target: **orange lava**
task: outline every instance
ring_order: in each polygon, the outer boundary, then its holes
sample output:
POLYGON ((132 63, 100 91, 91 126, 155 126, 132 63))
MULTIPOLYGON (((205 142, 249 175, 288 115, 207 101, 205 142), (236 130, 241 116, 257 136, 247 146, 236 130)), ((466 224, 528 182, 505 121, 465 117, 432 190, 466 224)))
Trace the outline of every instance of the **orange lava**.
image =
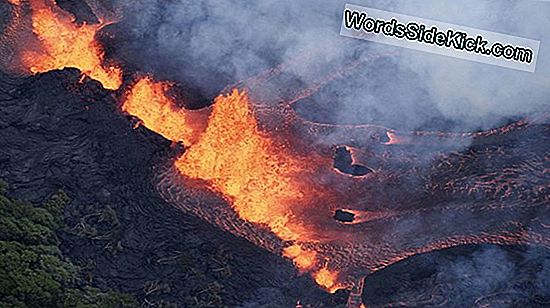
MULTIPOLYGON (((319 266, 317 252, 302 248, 298 242, 313 241, 311 226, 305 226, 296 216, 302 213, 304 204, 311 204, 309 198, 320 193, 311 191, 312 187, 303 181, 309 176, 299 158, 259 129, 248 95, 242 91, 235 90, 227 95, 221 95, 215 99, 213 106, 200 111, 193 111, 180 108, 168 92, 172 84, 164 82, 158 82, 149 77, 142 77, 126 91, 121 107, 123 111, 139 118, 144 126, 175 142, 183 142, 187 147, 186 152, 175 162, 175 166, 181 174, 187 177, 206 181, 212 189, 223 195, 231 204, 236 213, 244 220, 265 226, 283 240, 294 244, 284 249, 283 255, 292 260, 301 271, 313 271, 315 281, 332 292, 337 274, 319 266)), ((98 25, 77 24, 74 16, 57 7, 54 0, 30 0, 32 31, 39 44, 33 48, 25 40, 20 59, 25 69, 33 73, 38 73, 71 67, 79 69, 83 75, 98 81, 107 89, 117 90, 122 85, 122 71, 118 66, 105 66, 104 50, 96 39, 97 32, 107 24, 102 19, 98 25)), ((9 0, 11 4, 19 5, 21 0, 9 0)))
POLYGON ((118 89, 122 82, 122 74, 120 68, 113 66, 103 66, 104 58, 104 51, 95 38, 96 33, 106 24, 102 22, 97 25, 76 25, 74 16, 56 7, 54 2, 46 0, 31 0, 33 32, 40 42, 41 48, 37 50, 23 50, 22 55, 22 63, 33 73, 37 73, 70 67, 79 69, 85 75, 100 82, 107 89, 118 89))
POLYGON ((295 243, 294 245, 287 247, 283 250, 283 256, 288 257, 286 258, 292 259, 297 268, 301 270, 306 270, 311 268, 315 266, 317 253, 314 251, 303 250, 301 246, 295 243))
POLYGON ((14 5, 19 5, 21 4, 21 0, 7 0, 8 2, 14 5))
MULTIPOLYGON (((301 179, 306 171, 297 157, 289 153, 284 145, 278 144, 259 129, 247 93, 234 90, 227 95, 221 95, 216 98, 205 123, 206 129, 189 123, 190 111, 178 108, 172 99, 167 96, 168 83, 154 82, 149 76, 139 80, 128 92, 122 106, 123 110, 141 119, 146 127, 173 141, 185 141, 188 147, 186 151, 175 163, 175 167, 184 176, 205 181, 209 184, 210 188, 222 194, 232 205, 237 214, 244 220, 266 226, 284 241, 309 241, 311 229, 292 219, 295 215, 294 211, 308 201, 306 195, 314 195, 301 179)), ((316 252, 304 249, 297 243, 284 249, 283 255, 293 261, 297 268, 302 271, 313 271, 319 267, 316 252)), ((337 273, 322 268, 314 274, 315 280, 329 291, 335 291, 337 273)))
POLYGON ((336 292, 339 288, 337 284, 338 274, 338 272, 329 270, 328 268, 324 267, 319 270, 313 274, 313 277, 317 284, 323 287, 332 293, 336 292))
POLYGON ((248 221, 266 225, 283 240, 299 240, 306 230, 300 226, 290 222, 292 206, 304 199, 303 190, 299 182, 294 179, 301 170, 299 162, 291 156, 286 154, 283 146, 274 144, 270 138, 259 131, 246 93, 234 90, 230 95, 217 97, 214 103, 208 126, 197 142, 175 163, 177 168, 183 175, 208 181, 211 187, 230 199, 235 210, 240 217, 248 221))
MULTIPOLYGON (((123 110, 139 118, 146 127, 173 141, 185 141, 189 148, 175 163, 176 168, 184 175, 188 177, 207 181, 213 189, 221 193, 229 200, 240 217, 245 220, 265 225, 283 240, 294 241, 307 239, 308 229, 292 221, 293 207, 304 200, 305 187, 300 181, 296 180, 303 171, 297 159, 287 153, 284 147, 276 144, 266 135, 259 130, 247 94, 236 90, 226 96, 217 97, 210 113, 205 131, 201 131, 198 125, 191 125, 190 116, 191 112, 177 107, 172 99, 166 95, 169 84, 155 81, 145 76, 130 88, 122 105, 123 110)), ((316 252, 305 250, 297 243, 284 249, 283 255, 292 260, 301 271, 310 270, 316 266, 316 252)))
POLYGON ((173 99, 167 95, 167 91, 171 85, 165 82, 158 82, 154 81, 149 77, 144 77, 139 80, 127 91, 125 99, 122 106, 122 110, 139 118, 147 128, 154 131, 168 139, 177 142, 182 142, 185 144, 189 144, 195 141, 197 134, 201 129, 199 120, 195 113, 178 108, 173 99))
MULTIPOLYGON (((175 164, 177 168, 183 175, 208 181, 212 188, 220 192, 231 201, 233 207, 240 217, 248 221, 265 225, 282 239, 289 241, 302 241, 313 240, 310 236, 311 229, 293 220, 294 210, 308 203, 307 197, 315 194, 301 179, 307 176, 307 170, 303 169, 297 157, 288 152, 284 146, 278 145, 259 129, 246 92, 234 91, 228 95, 216 98, 206 131, 201 136, 175 164)), ((335 292, 340 287, 337 283, 338 273, 325 267, 319 268, 316 251, 306 250, 297 243, 283 249, 283 256, 293 260, 296 267, 302 271, 314 271, 313 278, 321 286, 331 292, 335 292)))
MULTIPOLYGON (((245 92, 234 90, 229 95, 216 97, 206 130, 199 138, 175 163, 176 168, 185 176, 208 181, 212 189, 219 191, 231 201, 233 207, 241 218, 250 222, 266 225, 273 232, 283 240, 297 242, 314 240, 310 235, 311 227, 302 225, 293 218, 295 210, 308 203, 307 196, 316 195, 309 186, 304 184, 302 179, 307 176, 308 171, 303 169, 298 158, 281 145, 276 144, 269 136, 259 130, 248 96, 245 92)), ((291 259, 300 271, 313 271, 313 278, 321 286, 330 292, 334 292, 340 287, 337 283, 339 273, 319 266, 316 251, 306 250, 297 243, 283 249, 283 256, 291 259)))

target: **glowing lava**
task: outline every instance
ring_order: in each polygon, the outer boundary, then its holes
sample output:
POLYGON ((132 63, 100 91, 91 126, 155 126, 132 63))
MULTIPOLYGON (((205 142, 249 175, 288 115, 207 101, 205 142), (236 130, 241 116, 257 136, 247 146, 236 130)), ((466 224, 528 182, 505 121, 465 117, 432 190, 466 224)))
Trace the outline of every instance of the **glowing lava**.
MULTIPOLYGON (((246 93, 235 90, 228 95, 216 97, 206 131, 175 164, 177 168, 183 175, 208 181, 213 189, 219 191, 232 202, 232 206, 241 218, 251 222, 265 225, 284 241, 299 241, 312 240, 310 235, 311 229, 293 220, 294 210, 307 203, 307 199, 313 192, 300 180, 307 171, 302 168, 299 159, 287 151, 283 145, 277 144, 259 129, 246 93)), ((284 249, 283 255, 293 260, 294 264, 302 271, 318 269, 316 252, 303 249, 298 243, 284 249)), ((338 274, 324 267, 314 273, 314 280, 332 293, 337 289, 336 282, 338 274)))
POLYGON ((277 145, 267 136, 259 131, 246 93, 234 90, 229 95, 216 97, 205 132, 176 163, 176 167, 183 175, 208 181, 211 187, 230 199, 235 210, 240 217, 248 221, 267 225, 271 230, 284 240, 299 240, 305 231, 301 226, 291 223, 289 218, 293 215, 292 206, 303 200, 305 187, 295 180, 302 169, 298 160, 286 153, 283 145, 277 145))
MULTIPOLYGON (((285 107, 313 93, 333 78, 323 78, 312 87, 299 92, 277 112, 268 104, 260 111, 269 118, 290 116, 282 130, 259 128, 253 106, 246 92, 236 90, 216 98, 212 106, 197 112, 180 108, 168 91, 171 85, 146 77, 137 81, 126 93, 122 107, 124 111, 139 118, 146 127, 173 141, 186 143, 186 151, 169 171, 186 181, 175 181, 165 175, 159 189, 163 197, 176 205, 187 202, 176 197, 189 196, 188 183, 200 180, 225 198, 232 207, 223 206, 222 215, 214 217, 221 211, 211 211, 206 220, 224 228, 219 222, 228 219, 239 234, 259 245, 272 241, 268 250, 282 253, 302 271, 309 271, 318 284, 331 292, 344 287, 349 288, 350 274, 374 272, 413 255, 464 244, 534 244, 550 247, 547 222, 530 211, 548 212, 548 150, 547 133, 535 141, 527 131, 540 133, 541 127, 520 122, 501 129, 470 134, 427 132, 399 132, 375 125, 341 126, 315 123, 294 117, 285 107), (332 155, 334 145, 345 145, 351 155, 350 170, 338 173, 332 155), (521 139, 522 144, 539 144, 529 149, 537 152, 523 155, 520 163, 516 143, 521 139), (332 216, 337 208, 353 215, 353 220, 336 222, 332 216), (371 172, 366 176, 354 174, 356 166, 367 166, 371 172), (449 145, 469 148, 467 152, 449 152, 449 145), (184 192, 172 188, 183 182, 184 192), (254 224, 254 231, 239 227, 254 224), (389 141, 383 142, 379 135, 384 133, 389 141), (354 143, 355 150, 345 144, 354 143), (276 234, 282 241, 274 241, 276 234), (421 149, 417 145, 429 145, 421 149)), ((74 16, 57 8, 52 0, 8 0, 18 8, 12 13, 16 18, 0 46, 1 59, 11 63, 11 42, 20 42, 25 49, 21 53, 21 62, 29 72, 38 73, 68 67, 79 68, 83 74, 101 82, 106 89, 118 89, 121 84, 121 70, 115 66, 104 66, 104 51, 95 38, 98 31, 107 24, 102 20, 98 25, 76 24, 74 16), (40 44, 36 47, 18 31, 30 28, 40 44), (29 2, 32 20, 24 19, 23 12, 29 2), (11 36, 13 30, 22 35, 11 36)), ((187 205, 209 212, 208 204, 187 205)), ((263 80, 271 78, 278 70, 270 70, 263 80)), ((360 298, 361 290, 354 295, 360 298)))
POLYGON ((330 292, 333 293, 340 288, 337 284, 338 274, 338 272, 329 270, 328 268, 324 267, 319 270, 313 274, 313 277, 317 284, 318 284, 326 289, 330 292))
POLYGON ((171 86, 168 82, 155 82, 149 77, 143 77, 136 82, 127 92, 126 97, 122 106, 122 110, 139 118, 147 128, 154 131, 170 140, 187 144, 193 143, 197 137, 197 132, 202 130, 204 121, 201 121, 201 112, 196 112, 188 111, 178 107, 172 98, 168 96, 167 92, 171 86))
POLYGON ((79 69, 85 75, 100 82, 105 88, 114 90, 119 88, 122 82, 121 71, 118 67, 112 65, 104 67, 104 51, 95 38, 96 33, 107 24, 102 21, 98 25, 76 24, 74 16, 56 7, 54 2, 42 0, 30 0, 32 12, 32 24, 33 32, 40 42, 41 48, 34 50, 23 50, 21 60, 25 67, 33 73, 38 73, 70 67, 79 69))
MULTIPOLYGON (((233 91, 227 95, 218 96, 215 100, 207 121, 207 128, 202 132, 189 125, 189 111, 175 107, 174 101, 166 96, 168 84, 155 82, 148 78, 143 78, 135 84, 129 92, 123 105, 123 110, 140 118, 146 127, 174 141, 192 140, 186 151, 175 163, 177 170, 186 177, 206 181, 212 189, 223 195, 242 219, 266 226, 282 240, 296 242, 313 240, 310 235, 312 230, 293 219, 301 203, 306 204, 308 200, 306 195, 312 194, 307 185, 299 179, 307 173, 297 157, 288 152, 284 145, 278 144, 259 129, 246 92, 233 91)), ((283 250, 283 255, 292 260, 301 271, 314 271, 314 279, 329 291, 335 291, 337 274, 324 267, 320 269, 316 251, 303 249, 299 244, 295 243, 283 250)))
POLYGON ((294 244, 294 245, 287 247, 283 250, 283 256, 293 260, 294 264, 301 270, 306 270, 311 269, 315 265, 316 261, 316 255, 317 255, 315 251, 311 251, 305 250, 298 244, 294 244))
MULTIPOLYGON (((311 175, 303 167, 303 159, 288 151, 284 144, 279 144, 259 129, 247 93, 235 89, 227 95, 221 95, 215 99, 213 107, 197 111, 186 110, 178 106, 168 92, 172 85, 165 82, 158 82, 149 77, 142 77, 125 92, 121 110, 139 118, 146 127, 175 142, 182 142, 189 148, 175 163, 177 170, 186 177, 206 181, 212 190, 217 191, 228 200, 239 217, 247 221, 265 226, 284 241, 289 241, 291 245, 283 249, 283 255, 292 260, 301 271, 312 271, 317 282, 329 290, 333 289, 337 275, 318 264, 317 252, 301 247, 300 242, 316 242, 316 237, 311 235, 313 227, 303 225, 303 220, 293 218, 301 214, 303 204, 308 204, 312 195, 318 195, 304 179, 311 175)), ((33 73, 39 73, 70 67, 79 69, 82 74, 100 82, 106 89, 118 89, 122 83, 122 71, 118 66, 104 66, 104 50, 96 39, 97 32, 108 23, 98 17, 100 23, 96 25, 77 24, 73 15, 58 8, 53 0, 30 0, 32 32, 38 40, 36 48, 28 47, 24 41, 20 59, 25 69, 33 73)), ((21 5, 19 0, 9 0, 16 5, 21 5)))

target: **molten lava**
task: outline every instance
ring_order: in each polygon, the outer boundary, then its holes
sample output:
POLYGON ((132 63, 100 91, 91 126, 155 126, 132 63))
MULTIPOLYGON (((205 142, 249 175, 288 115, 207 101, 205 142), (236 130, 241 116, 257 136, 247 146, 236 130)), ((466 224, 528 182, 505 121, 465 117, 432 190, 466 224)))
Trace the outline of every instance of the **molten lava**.
POLYGON ((243 91, 234 90, 227 95, 218 96, 215 100, 207 121, 207 125, 204 131, 199 130, 200 125, 190 125, 190 111, 176 107, 174 101, 167 96, 168 84, 155 82, 147 77, 138 81, 128 93, 122 106, 123 110, 141 119, 145 126, 173 141, 186 141, 188 146, 187 151, 174 163, 177 170, 186 177, 206 181, 212 189, 223 195, 231 204, 236 213, 244 220, 266 226, 282 240, 295 242, 284 250, 283 255, 292 260, 301 271, 314 271, 314 276, 320 285, 331 291, 335 290, 337 274, 324 267, 320 268, 315 251, 304 249, 298 243, 302 241, 316 241, 311 236, 312 228, 302 224, 302 220, 294 219, 301 204, 307 204, 310 196, 315 194, 307 184, 302 180, 309 171, 304 169, 300 159, 259 129, 248 95, 243 91))
MULTIPOLYGON (((316 193, 300 179, 306 177, 308 170, 304 169, 298 158, 287 150, 284 145, 278 144, 268 136, 259 130, 247 93, 234 90, 230 95, 216 97, 206 130, 195 144, 175 163, 177 168, 183 175, 208 181, 212 188, 220 192, 232 202, 232 206, 241 218, 250 222, 266 225, 273 232, 285 241, 316 241, 311 237, 312 227, 304 226, 301 220, 292 219, 295 214, 295 210, 308 203, 308 199, 316 193)), ((284 249, 283 255, 293 260, 294 264, 302 271, 313 270, 318 267, 317 252, 309 250, 304 250, 298 243, 284 249)), ((336 290, 338 273, 324 267, 313 273, 317 283, 331 292, 336 290)))
POLYGON ((234 208, 241 218, 256 223, 265 224, 284 240, 298 240, 303 229, 288 222, 292 212, 292 205, 305 198, 298 182, 294 180, 301 170, 299 162, 292 157, 286 155, 282 145, 277 146, 266 136, 259 131, 248 100, 246 93, 235 90, 231 94, 216 98, 206 131, 193 146, 176 162, 176 166, 181 173, 189 177, 208 181, 213 189, 218 191, 231 200, 234 208))
POLYGON ((39 73, 69 67, 78 69, 85 75, 100 82, 107 89, 118 89, 122 82, 122 74, 120 68, 113 65, 104 66, 104 50, 95 38, 96 33, 107 24, 102 21, 98 25, 76 24, 74 16, 56 7, 54 2, 43 0, 31 0, 32 18, 32 26, 33 32, 40 42, 41 48, 34 50, 23 50, 21 60, 24 66, 33 73, 39 73))
POLYGON ((145 126, 170 140, 187 144, 193 143, 197 137, 197 133, 202 130, 200 112, 187 111, 177 107, 173 99, 168 96, 167 92, 171 86, 168 82, 155 82, 149 77, 143 77, 136 82, 127 92, 126 97, 122 106, 122 110, 139 118, 145 126))
POLYGON ((332 271, 325 267, 324 267, 319 270, 313 274, 313 277, 317 284, 323 287, 332 293, 339 289, 337 282, 338 277, 338 273, 334 271, 332 271))
POLYGON ((283 250, 283 256, 293 260, 294 264, 301 270, 306 270, 311 269, 315 265, 316 259, 316 255, 317 255, 315 251, 311 251, 305 250, 298 244, 294 244, 294 245, 287 247, 283 250))
MULTIPOLYGON (((175 142, 184 142, 186 151, 162 177, 157 188, 165 200, 194 213, 198 207, 207 220, 274 252, 281 252, 303 272, 308 271, 319 285, 331 292, 349 286, 353 277, 375 271, 413 255, 463 244, 489 243, 494 244, 533 244, 549 246, 548 220, 539 219, 531 210, 547 211, 550 200, 548 188, 548 128, 519 122, 499 130, 468 134, 399 132, 375 125, 347 126, 320 124, 300 119, 287 108, 294 102, 309 95, 334 78, 323 78, 276 107, 252 104, 246 92, 236 90, 216 98, 212 106, 195 111, 182 109, 170 92, 171 84, 144 77, 135 82, 126 92, 121 110, 139 118, 146 127, 175 142), (188 185, 198 182, 189 179, 199 180, 224 197, 232 207, 223 205, 223 211, 198 203, 187 202, 190 192, 188 185), (263 116, 269 120, 284 117, 283 125, 268 129, 257 122, 263 116), (336 161, 332 154, 334 145, 344 145, 346 158, 336 161), (535 151, 518 159, 517 144, 535 151), (467 151, 449 152, 449 145, 462 147, 472 144, 467 151), (538 140, 531 139, 535 134, 525 133, 528 129, 537 132, 538 140)), ((96 33, 107 24, 103 20, 97 25, 77 25, 73 16, 56 7, 52 0, 9 1, 16 6, 15 22, 4 37, 22 42, 21 61, 28 71, 36 73, 69 67, 79 68, 84 75, 99 81, 107 89, 118 89, 122 82, 121 70, 115 66, 104 66, 104 50, 96 39, 96 33), (30 27, 39 44, 36 48, 11 32, 30 27), (32 12, 31 21, 22 22, 27 2, 32 12)), ((258 88, 281 70, 270 70, 264 78, 253 80, 258 88)), ((12 59, 4 56, 5 49, 0 48, 1 59, 12 59)), ((360 298, 361 290, 354 294, 360 298)))

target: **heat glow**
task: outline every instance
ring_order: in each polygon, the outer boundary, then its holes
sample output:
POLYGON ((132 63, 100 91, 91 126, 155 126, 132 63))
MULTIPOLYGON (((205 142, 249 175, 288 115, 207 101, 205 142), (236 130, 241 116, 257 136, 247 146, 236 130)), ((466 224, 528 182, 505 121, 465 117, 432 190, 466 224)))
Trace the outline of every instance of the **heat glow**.
MULTIPOLYGON (((293 135, 281 135, 280 126, 268 130, 280 136, 264 132, 258 125, 250 99, 246 92, 236 90, 216 98, 213 105, 198 111, 184 110, 169 93, 171 84, 144 77, 133 84, 124 95, 122 110, 139 118, 146 127, 175 142, 184 142, 186 152, 173 163, 185 181, 183 193, 189 193, 188 187, 199 180, 224 197, 241 219, 230 223, 253 222, 264 231, 268 229, 283 240, 267 248, 276 253, 283 246, 282 255, 291 260, 301 272, 310 272, 316 283, 331 292, 349 286, 346 274, 359 269, 368 269, 373 272, 413 255, 465 244, 525 245, 550 246, 547 222, 526 212, 537 206, 547 209, 547 149, 526 156, 524 162, 508 166, 509 161, 518 162, 518 154, 502 145, 525 137, 524 142, 532 142, 527 132, 540 132, 541 127, 522 120, 498 129, 474 133, 400 132, 373 125, 349 126, 333 126, 303 120, 296 126, 292 117, 283 124, 309 139, 288 141, 293 135), (278 140, 304 145, 313 138, 327 138, 368 144, 374 151, 347 148, 352 155, 352 167, 364 160, 377 167, 371 186, 357 176, 344 178, 359 180, 349 185, 323 176, 334 162, 326 145, 312 144, 311 148, 319 146, 319 157, 288 148, 278 140), (449 153, 448 145, 472 145, 468 152, 454 152, 429 164, 419 157, 427 152, 397 147, 397 145, 413 145, 417 148, 423 144, 442 147, 433 153, 449 153), (353 221, 336 223, 331 217, 335 204, 353 205, 348 209, 337 208, 354 215, 353 221), (471 174, 464 167, 486 160, 491 161, 490 173, 471 174), (430 223, 411 236, 409 229, 399 227, 409 222, 412 216, 430 223), (493 219, 487 219, 487 224, 471 224, 470 215, 453 215, 466 210, 487 218, 500 217, 497 225, 493 219), (378 152, 379 132, 386 131, 388 140, 383 151, 378 152), (417 208, 417 195, 425 196, 426 207, 417 208), (450 197, 451 205, 443 205, 439 195, 450 197), (409 179, 421 185, 408 190, 409 179), (465 205, 454 202, 461 198, 467 198, 465 205), (379 183, 389 183, 383 190, 379 189, 379 183), (381 207, 395 202, 389 210, 381 207), (470 202, 470 197, 484 202, 470 202), (356 201, 366 200, 366 206, 356 201)), ((101 19, 98 25, 77 24, 75 17, 57 7, 54 0, 6 0, 15 6, 12 10, 13 21, 1 36, 0 54, 3 66, 9 68, 12 63, 28 72, 39 73, 70 67, 79 69, 83 75, 98 81, 107 89, 118 89, 122 83, 122 71, 117 65, 106 65, 104 49, 96 39, 97 33, 109 23, 101 19), (20 56, 19 60, 12 61, 12 54, 20 56)), ((326 78, 322 78, 284 103, 286 107, 310 95, 335 78, 344 76, 340 70, 326 78)), ((171 168, 169 178, 164 174, 159 192, 165 199, 178 204, 179 198, 171 198, 172 184, 181 185, 181 181, 173 181, 171 168)), ((282 71, 278 66, 253 80, 257 87, 282 71)), ((363 285, 362 279, 359 288, 350 294, 360 301, 363 285)), ((288 115, 284 108, 276 113, 261 113, 266 117, 288 115)), ((253 239, 261 246, 272 238, 270 233, 268 238, 253 239)), ((200 204, 200 210, 209 204, 200 204)), ((211 222, 217 218, 204 218, 211 222)), ((541 123, 549 116, 543 115, 541 123)))
MULTIPOLYGON (((259 128, 249 97, 246 92, 237 90, 217 97, 212 106, 199 111, 187 110, 178 106, 175 99, 168 94, 173 84, 155 81, 150 77, 141 77, 125 93, 121 107, 123 111, 138 118, 144 126, 170 140, 185 143, 186 152, 175 162, 175 167, 185 177, 205 181, 211 189, 221 194, 231 205, 241 219, 264 226, 291 245, 283 249, 282 254, 291 260, 301 272, 310 271, 318 284, 330 291, 334 291, 338 274, 319 264, 317 252, 303 247, 300 243, 317 240, 312 226, 305 225, 302 219, 297 219, 306 204, 315 204, 311 199, 322 194, 304 180, 312 176, 304 166, 303 158, 289 151, 285 145, 277 142, 259 128)), ((82 74, 100 82, 107 89, 118 89, 122 83, 122 70, 116 66, 104 66, 104 50, 96 39, 96 33, 107 24, 103 21, 96 25, 76 24, 74 16, 58 8, 53 0, 30 0, 32 30, 39 43, 38 48, 26 48, 21 50, 21 62, 29 72, 38 73, 70 67, 79 69, 82 74)), ((14 4, 20 4, 19 0, 9 0, 14 4)))
POLYGON ((183 175, 208 181, 212 188, 220 192, 231 201, 234 208, 241 218, 251 222, 265 224, 283 240, 298 240, 305 231, 301 226, 291 223, 292 206, 304 199, 303 187, 294 179, 302 171, 299 161, 285 154, 284 146, 274 144, 270 138, 259 131, 246 93, 235 90, 228 95, 216 97, 208 122, 208 126, 196 144, 191 145, 187 152, 176 162, 176 167, 183 175))
POLYGON ((206 181, 212 189, 218 192, 226 198, 240 217, 244 220, 266 226, 283 240, 296 242, 284 249, 283 256, 293 260, 296 267, 302 271, 313 271, 316 282, 331 292, 335 290, 337 274, 324 267, 320 269, 316 252, 302 248, 297 242, 309 240, 310 230, 293 218, 295 209, 308 202, 308 195, 312 194, 307 185, 300 180, 307 170, 303 169, 299 159, 259 129, 247 94, 243 91, 234 90, 226 95, 221 95, 216 98, 209 115, 205 131, 197 131, 196 127, 189 126, 188 120, 190 111, 175 107, 174 101, 166 96, 170 84, 155 82, 148 78, 143 78, 134 85, 127 95, 123 106, 123 110, 141 119, 146 127, 174 141, 191 140, 186 151, 175 163, 177 170, 186 177, 206 181))
POLYGON ((104 67, 104 50, 95 38, 96 33, 106 25, 103 21, 96 25, 76 25, 74 16, 56 7, 54 2, 42 0, 30 0, 32 12, 32 24, 33 32, 40 42, 41 48, 33 50, 23 50, 22 55, 22 64, 33 73, 38 73, 70 67, 79 69, 85 75, 100 82, 107 89, 118 89, 122 82, 122 74, 120 68, 113 65, 104 67))
POLYGON ((329 270, 328 268, 324 267, 319 270, 313 274, 313 277, 317 284, 323 287, 332 293, 336 292, 339 288, 337 284, 338 274, 337 272, 329 270))
POLYGON ((286 258, 292 259, 297 268, 301 270, 306 270, 311 268, 315 265, 316 259, 316 252, 312 251, 304 250, 299 244, 294 244, 294 245, 287 247, 283 250, 283 256, 288 257, 286 258))
MULTIPOLYGON (((304 226, 291 219, 294 214, 292 210, 307 202, 308 195, 313 194, 300 179, 307 171, 301 167, 300 160, 287 151, 285 147, 277 144, 259 129, 251 107, 248 94, 234 90, 229 95, 216 97, 206 130, 196 144, 192 145, 186 153, 175 162, 175 166, 183 175, 208 181, 213 189, 220 192, 231 201, 233 207, 240 217, 250 222, 266 225, 283 240, 292 241, 309 240, 309 230, 304 226)), ((284 249, 283 255, 293 260, 294 264, 302 271, 315 269, 317 265, 316 251, 304 250, 298 243, 284 249)), ((314 278, 317 283, 333 293, 336 289, 337 274, 324 267, 314 273, 314 278)))
POLYGON ((158 82, 154 81, 149 77, 143 77, 134 84, 126 94, 126 98, 122 106, 122 110, 139 118, 145 126, 170 140, 187 144, 194 142, 196 138, 197 133, 200 129, 200 124, 192 112, 177 107, 173 99, 168 96, 167 92, 171 85, 165 82, 158 82))

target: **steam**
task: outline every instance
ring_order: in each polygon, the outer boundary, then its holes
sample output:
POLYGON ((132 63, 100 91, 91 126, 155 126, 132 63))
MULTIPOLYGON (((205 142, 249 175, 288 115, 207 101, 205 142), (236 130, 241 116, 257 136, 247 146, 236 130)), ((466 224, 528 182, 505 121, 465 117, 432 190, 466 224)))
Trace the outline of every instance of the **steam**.
POLYGON ((406 52, 401 59, 401 65, 409 66, 425 80, 432 98, 440 112, 446 117, 463 122, 466 128, 473 127, 482 123, 481 128, 486 128, 496 124, 500 119, 539 112, 548 108, 549 103, 547 98, 550 88, 550 53, 545 43, 550 41, 550 34, 547 30, 550 26, 550 3, 531 1, 463 1, 459 2, 443 1, 428 1, 423 7, 414 6, 409 2, 404 2, 399 6, 400 11, 433 19, 442 19, 448 22, 542 41, 536 73, 527 73, 481 64, 418 53, 406 52))
POLYGON ((547 260, 548 251, 543 248, 503 247, 488 245, 475 247, 458 247, 445 251, 441 251, 428 255, 418 255, 406 261, 407 264, 400 264, 388 269, 385 276, 369 276, 365 283, 366 288, 364 298, 367 305, 371 302, 377 306, 389 306, 397 303, 401 304, 405 303, 409 306, 432 306, 441 305, 447 307, 506 307, 517 306, 522 304, 527 307, 537 305, 544 306, 548 293, 550 264, 547 260), (408 271, 409 267, 415 267, 416 271, 408 271), (437 268, 437 272, 432 272, 431 268, 437 268), (426 302, 426 298, 430 298, 433 302, 426 302))
MULTIPOLYGON (((259 90, 275 95, 274 101, 292 96, 293 89, 312 88, 326 75, 355 61, 377 54, 399 53, 397 56, 372 59, 340 79, 330 82, 316 93, 296 106, 298 113, 320 122, 353 123, 375 123, 402 130, 440 130, 469 131, 493 127, 515 118, 535 115, 548 110, 550 89, 550 51, 546 44, 550 39, 550 2, 529 1, 468 0, 459 2, 447 0, 413 1, 354 1, 355 4, 507 34, 541 41, 536 73, 530 73, 342 37, 338 34, 345 1, 322 0, 282 1, 269 0, 245 1, 211 0, 195 1, 137 0, 115 0, 125 7, 125 18, 117 26, 126 39, 115 46, 141 70, 155 73, 158 78, 179 81, 211 99, 227 86, 283 64, 281 77, 262 83, 259 90)), ((513 275, 513 267, 499 251, 478 255, 474 261, 467 260, 451 269, 458 276, 464 268, 482 268, 479 264, 497 261, 494 266, 504 266, 482 273, 492 281, 480 281, 479 285, 503 282, 502 278, 490 276, 493 272, 513 275)), ((415 228, 422 221, 412 219, 403 229, 415 228)), ((546 280, 539 279, 541 284, 548 284, 546 280)))
POLYGON ((399 1, 355 1, 354 4, 377 8, 491 31, 540 40, 541 46, 536 73, 529 73, 363 41, 344 38, 339 35, 341 16, 345 1, 279 1, 261 0, 252 2, 211 0, 198 1, 138 1, 116 0, 125 7, 124 30, 129 39, 122 49, 138 58, 140 68, 145 71, 158 71, 167 78, 178 80, 196 89, 205 96, 211 98, 228 85, 253 76, 277 65, 299 59, 284 69, 284 73, 291 77, 264 86, 276 90, 298 85, 304 87, 311 85, 325 72, 322 67, 342 67, 353 59, 376 53, 399 52, 392 60, 377 60, 360 68, 316 94, 310 99, 330 110, 330 115, 314 113, 307 103, 301 108, 311 117, 324 122, 353 123, 378 123, 399 129, 434 129, 471 130, 486 128, 501 124, 508 119, 539 112, 548 107, 548 96, 550 80, 550 52, 545 44, 550 38, 550 3, 533 1, 399 1))

